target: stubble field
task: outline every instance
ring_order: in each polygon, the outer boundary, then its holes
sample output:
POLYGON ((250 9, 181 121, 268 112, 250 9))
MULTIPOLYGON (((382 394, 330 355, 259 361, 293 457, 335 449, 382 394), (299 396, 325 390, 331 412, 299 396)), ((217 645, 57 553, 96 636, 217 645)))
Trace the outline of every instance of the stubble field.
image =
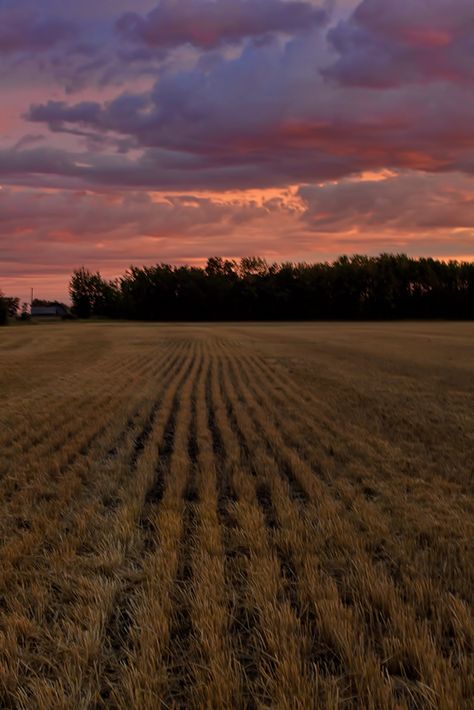
POLYGON ((385 710, 389 708, 468 709, 474 707, 474 507, 473 488, 474 420, 474 325, 466 324, 151 325, 72 323, 7 328, 0 332, 0 704, 4 708, 302 708, 385 710))

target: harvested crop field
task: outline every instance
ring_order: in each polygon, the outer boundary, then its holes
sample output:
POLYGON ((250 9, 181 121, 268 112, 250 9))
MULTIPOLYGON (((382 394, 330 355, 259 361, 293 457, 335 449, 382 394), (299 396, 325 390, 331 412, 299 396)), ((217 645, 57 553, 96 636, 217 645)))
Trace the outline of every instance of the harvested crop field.
POLYGON ((0 334, 0 536, 0 706, 7 708, 342 708, 383 710, 387 708, 474 708, 474 508, 473 487, 474 423, 474 326, 470 324, 349 324, 157 325, 72 323, 6 328, 0 334))

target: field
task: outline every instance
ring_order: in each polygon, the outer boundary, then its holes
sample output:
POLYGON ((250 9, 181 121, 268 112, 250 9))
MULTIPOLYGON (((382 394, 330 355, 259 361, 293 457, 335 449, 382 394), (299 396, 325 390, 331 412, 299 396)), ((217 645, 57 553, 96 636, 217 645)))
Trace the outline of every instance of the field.
POLYGON ((6 328, 0 332, 0 706, 7 708, 278 708, 330 708, 376 710, 399 708, 468 709, 474 707, 474 505, 473 488, 474 426, 474 325, 460 323, 184 325, 69 323, 6 328))

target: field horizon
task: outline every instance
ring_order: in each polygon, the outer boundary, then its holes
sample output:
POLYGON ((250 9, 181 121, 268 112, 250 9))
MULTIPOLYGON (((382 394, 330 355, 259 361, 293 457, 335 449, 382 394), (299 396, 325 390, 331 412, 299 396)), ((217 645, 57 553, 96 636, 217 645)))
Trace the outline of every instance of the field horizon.
POLYGON ((469 710, 474 704, 474 503, 473 492, 474 418, 474 323, 437 321, 325 322, 147 323, 97 320, 5 328, 0 332, 0 480, 0 706, 7 708, 312 708, 469 710))

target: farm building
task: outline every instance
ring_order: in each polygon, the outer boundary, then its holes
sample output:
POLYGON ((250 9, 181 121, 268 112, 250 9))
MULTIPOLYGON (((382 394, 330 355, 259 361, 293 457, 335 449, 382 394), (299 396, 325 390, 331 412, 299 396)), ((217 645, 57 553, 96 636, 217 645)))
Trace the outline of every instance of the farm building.
POLYGON ((41 319, 60 319, 64 318, 68 315, 68 311, 63 305, 59 304, 53 304, 46 306, 43 305, 39 306, 32 305, 31 309, 31 317, 41 319))

